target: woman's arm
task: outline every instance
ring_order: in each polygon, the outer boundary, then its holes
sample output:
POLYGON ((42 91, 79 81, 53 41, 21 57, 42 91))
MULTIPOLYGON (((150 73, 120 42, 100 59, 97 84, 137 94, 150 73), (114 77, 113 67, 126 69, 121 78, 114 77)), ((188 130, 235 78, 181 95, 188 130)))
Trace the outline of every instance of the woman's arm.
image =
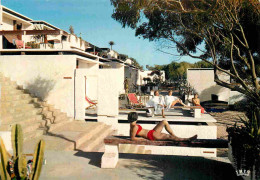
POLYGON ((138 128, 139 127, 135 126, 131 129, 130 130, 130 136, 131 140, 135 141, 143 139, 144 138, 136 137, 136 135, 138 128))

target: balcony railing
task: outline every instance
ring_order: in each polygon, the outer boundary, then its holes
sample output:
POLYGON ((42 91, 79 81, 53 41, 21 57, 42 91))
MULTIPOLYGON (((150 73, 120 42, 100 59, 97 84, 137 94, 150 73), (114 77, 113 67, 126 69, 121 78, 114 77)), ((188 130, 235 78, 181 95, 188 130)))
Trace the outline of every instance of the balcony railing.
POLYGON ((74 35, 68 34, 67 32, 60 30, 22 30, 10 31, 12 30, 5 31, 1 30, 3 31, 0 31, 0 35, 4 36, 5 38, 9 43, 7 43, 10 47, 7 46, 7 45, 2 48, 5 49, 70 49, 74 48, 79 49, 85 51, 86 46, 86 42, 80 38, 74 35))

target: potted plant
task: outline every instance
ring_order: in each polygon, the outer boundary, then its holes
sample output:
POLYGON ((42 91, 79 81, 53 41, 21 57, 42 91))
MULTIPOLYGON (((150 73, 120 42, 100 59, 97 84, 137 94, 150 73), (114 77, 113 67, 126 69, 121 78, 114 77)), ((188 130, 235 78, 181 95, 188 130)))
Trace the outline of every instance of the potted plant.
POLYGON ((252 106, 247 114, 247 120, 241 119, 245 125, 240 127, 236 124, 232 127, 227 128, 229 143, 229 158, 233 165, 236 170, 237 175, 242 176, 246 179, 250 179, 254 180, 256 179, 260 179, 260 112, 259 108, 252 108, 252 106))

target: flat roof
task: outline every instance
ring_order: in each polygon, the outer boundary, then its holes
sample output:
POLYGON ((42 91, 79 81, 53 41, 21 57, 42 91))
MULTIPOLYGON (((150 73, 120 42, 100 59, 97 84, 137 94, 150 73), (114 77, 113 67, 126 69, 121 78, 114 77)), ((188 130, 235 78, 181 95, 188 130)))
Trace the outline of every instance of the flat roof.
POLYGON ((99 58, 99 57, 90 53, 85 52, 80 50, 74 49, 1 49, 0 52, 7 52, 5 53, 12 52, 42 52, 44 55, 44 52, 70 52, 87 57, 95 59, 99 58))
POLYGON ((4 6, 2 6, 3 11, 10 14, 18 17, 24 20, 28 21, 32 21, 32 19, 30 19, 30 18, 19 13, 8 8, 4 6))
POLYGON ((51 28, 58 30, 60 30, 60 28, 55 27, 57 26, 51 25, 52 24, 45 22, 47 21, 39 20, 35 20, 31 21, 31 23, 36 24, 43 24, 51 28))

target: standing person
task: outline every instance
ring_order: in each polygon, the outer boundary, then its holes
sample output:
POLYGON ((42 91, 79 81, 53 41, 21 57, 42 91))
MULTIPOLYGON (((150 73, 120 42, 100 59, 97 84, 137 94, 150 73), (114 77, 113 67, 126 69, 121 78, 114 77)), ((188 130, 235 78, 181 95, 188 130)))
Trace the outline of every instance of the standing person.
POLYGON ((183 106, 187 106, 181 101, 181 99, 175 96, 172 96, 173 91, 171 90, 169 90, 168 93, 169 94, 165 96, 165 104, 167 109, 174 108, 175 104, 179 103, 183 105, 183 106))
POLYGON ((126 77, 124 81, 124 85, 125 93, 127 94, 129 91, 129 85, 127 77, 126 77))
POLYGON ((162 114, 162 117, 165 118, 164 111, 165 104, 164 102, 164 98, 161 96, 159 96, 159 92, 157 89, 154 93, 154 97, 149 100, 146 104, 146 107, 154 107, 156 116, 158 114, 162 114))
POLYGON ((192 98, 192 102, 194 106, 198 106, 201 107, 201 113, 204 113, 205 109, 200 105, 200 99, 198 98, 198 94, 197 92, 194 96, 194 98, 192 98))
POLYGON ((167 121, 168 120, 163 120, 159 123, 151 130, 144 129, 139 125, 137 123, 138 118, 138 114, 136 112, 132 112, 128 114, 128 121, 130 124, 130 134, 131 140, 139 140, 142 138, 138 138, 141 137, 150 140, 163 140, 182 141, 192 141, 197 139, 197 135, 195 135, 189 138, 181 138, 176 136, 173 132, 167 121), (165 128, 165 130, 170 134, 162 133, 163 128, 165 128), (139 137, 135 137, 138 136, 140 136, 139 137))

